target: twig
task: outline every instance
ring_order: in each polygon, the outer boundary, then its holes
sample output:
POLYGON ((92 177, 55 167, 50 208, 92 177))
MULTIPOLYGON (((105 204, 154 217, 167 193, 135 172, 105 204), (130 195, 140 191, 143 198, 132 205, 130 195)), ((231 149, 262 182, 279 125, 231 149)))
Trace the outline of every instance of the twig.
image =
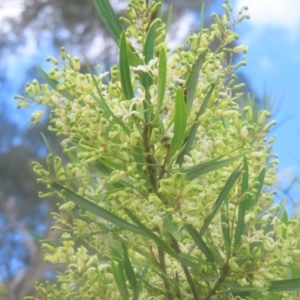
MULTIPOLYGON (((186 266, 182 266, 184 272, 190 287, 193 295, 193 299, 196 300, 200 300, 200 299, 197 292, 196 288, 195 288, 193 280, 188 268, 186 266)), ((181 253, 179 246, 176 240, 171 235, 172 243, 173 247, 176 253, 179 254, 181 253)))
POLYGON ((214 286, 210 292, 204 300, 208 300, 214 295, 215 295, 217 290, 221 284, 222 284, 226 277, 230 269, 228 265, 229 264, 225 264, 222 271, 223 271, 221 276, 216 282, 214 286))
MULTIPOLYGON (((160 267, 164 274, 167 276, 166 266, 165 261, 165 254, 163 250, 159 247, 158 246, 158 251, 160 267)), ((164 286, 166 291, 166 295, 168 300, 174 300, 173 294, 172 294, 168 280, 165 278, 163 278, 164 286)))

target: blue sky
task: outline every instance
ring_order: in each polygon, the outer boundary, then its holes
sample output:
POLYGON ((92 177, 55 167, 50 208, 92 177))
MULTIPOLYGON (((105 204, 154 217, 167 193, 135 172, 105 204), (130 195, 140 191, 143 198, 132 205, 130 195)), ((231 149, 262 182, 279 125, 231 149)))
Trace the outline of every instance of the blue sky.
MULTIPOLYGON (((278 126, 275 126, 271 134, 277 136, 274 151, 279 154, 279 174, 281 174, 280 182, 284 187, 289 181, 290 175, 295 174, 300 175, 300 95, 299 91, 300 83, 300 0, 234 0, 235 11, 238 11, 242 6, 246 5, 249 7, 248 12, 252 18, 240 24, 237 30, 240 35, 240 43, 249 45, 249 50, 247 56, 248 65, 243 70, 251 82, 258 96, 263 94, 264 86, 273 101, 276 114, 272 117, 276 119, 278 126)), ((294 188, 294 198, 299 194, 299 188, 294 188)))
MULTIPOLYGON (((290 178, 294 174, 300 175, 300 134, 298 135, 300 120, 300 98, 298 90, 300 85, 300 0, 233 0, 234 11, 237 12, 242 6, 247 5, 251 19, 243 22, 237 26, 237 30, 240 35, 240 43, 249 45, 249 50, 247 55, 248 65, 242 69, 251 83, 257 95, 262 96, 265 88, 274 103, 276 113, 273 117, 280 124, 274 128, 270 135, 277 135, 274 151, 280 155, 279 171, 280 175, 280 181, 283 185, 288 183, 290 178)), ((26 68, 31 65, 33 61, 45 62, 45 56, 52 54, 54 50, 49 44, 46 49, 39 49, 37 54, 35 41, 31 41, 22 51, 23 55, 19 55, 18 60, 12 55, 5 56, 5 62, 9 67, 8 78, 12 83, 9 90, 1 90, 2 97, 8 98, 19 92, 18 88, 24 77, 19 74, 26 75, 26 68)), ((26 109, 12 114, 12 119, 17 120, 21 118, 26 122, 29 118, 29 113, 26 109)), ((12 5, 8 5, 6 11, 7 15, 18 16, 16 6, 11 10, 12 5)), ((221 0, 215 4, 216 11, 220 12, 221 0)), ((9 107, 13 109, 15 105, 14 101, 10 101, 9 107)), ((195 21, 186 19, 185 25, 195 21)), ((184 31, 189 26, 182 26, 180 31, 184 31)), ((1 26, 3 23, 0 16, 1 26)), ((299 189, 294 190, 298 193, 299 189)))

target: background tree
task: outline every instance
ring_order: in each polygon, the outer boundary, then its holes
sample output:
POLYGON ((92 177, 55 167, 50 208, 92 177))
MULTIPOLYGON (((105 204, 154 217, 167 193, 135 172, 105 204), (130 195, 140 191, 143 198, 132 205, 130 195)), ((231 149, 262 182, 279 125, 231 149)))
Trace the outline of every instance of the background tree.
POLYGON ((39 132, 44 132, 55 149, 58 145, 58 139, 48 132, 45 123, 39 124, 36 128, 32 127, 22 132, 18 126, 8 119, 6 107, 4 106, 0 114, 1 125, 0 144, 0 251, 0 281, 5 285, 6 293, 1 299, 8 299, 10 300, 21 299, 26 295, 33 292, 34 282, 39 279, 47 277, 46 270, 50 276, 52 267, 46 266, 43 262, 43 252, 26 231, 25 226, 45 236, 54 238, 56 234, 49 231, 50 226, 54 224, 49 212, 55 209, 55 204, 56 200, 54 198, 49 201, 44 201, 38 198, 38 192, 42 188, 36 184, 36 177, 32 169, 31 160, 35 159, 42 162, 46 153, 45 146, 42 140, 39 136, 39 132))

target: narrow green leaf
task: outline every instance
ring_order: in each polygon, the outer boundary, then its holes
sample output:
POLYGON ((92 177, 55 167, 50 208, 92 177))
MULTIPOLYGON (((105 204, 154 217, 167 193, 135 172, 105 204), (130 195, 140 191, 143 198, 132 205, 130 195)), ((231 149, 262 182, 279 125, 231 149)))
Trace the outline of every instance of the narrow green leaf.
POLYGON ((146 38, 144 47, 143 54, 145 58, 145 62, 147 65, 152 58, 153 60, 154 55, 155 41, 156 35, 156 31, 157 27, 156 23, 153 23, 150 28, 146 38))
POLYGON ((226 198, 228 194, 241 174, 241 172, 240 168, 235 169, 228 179, 226 183, 215 202, 211 213, 205 220, 199 234, 200 234, 201 237, 205 232, 209 226, 212 220, 226 198))
POLYGON ((150 99, 149 88, 152 84, 153 82, 151 78, 148 73, 143 73, 141 76, 141 83, 144 88, 145 92, 145 98, 143 102, 144 121, 145 121, 146 124, 149 123, 149 119, 150 119, 149 115, 151 115, 150 109, 151 109, 150 103, 150 99))
POLYGON ((59 82, 55 80, 50 78, 47 73, 43 71, 40 67, 36 66, 36 69, 39 74, 46 83, 53 89, 61 95, 67 99, 73 101, 75 98, 75 96, 72 96, 69 92, 62 90, 58 90, 57 88, 57 84, 58 86, 59 82))
POLYGON ((133 98, 134 94, 131 82, 131 74, 127 51, 128 45, 127 47, 126 36, 124 32, 123 32, 121 36, 120 47, 120 74, 122 87, 124 94, 125 99, 129 100, 133 98))
POLYGON ((109 0, 93 0, 94 4, 99 15, 101 20, 112 37, 117 43, 119 39, 122 32, 122 27, 120 22, 111 5, 109 0))
POLYGON ((235 283, 231 282, 226 282, 227 281, 223 282, 223 284, 226 288, 227 286, 226 293, 231 293, 248 292, 262 292, 267 290, 267 288, 265 287, 261 287, 245 286, 241 286, 235 283))
POLYGON ((165 228, 176 240, 181 241, 181 235, 177 225, 173 223, 172 216, 173 215, 169 214, 163 219, 163 224, 165 228))
MULTIPOLYGON (((178 258, 182 266, 190 267, 192 269, 198 273, 198 275, 202 274, 198 271, 200 270, 199 265, 199 257, 195 257, 189 254, 184 253, 180 253, 178 256, 178 258)), ((200 263, 201 265, 201 262, 200 263)))
POLYGON ((274 217, 276 217, 281 220, 283 220, 284 216, 285 218, 286 208, 286 200, 285 198, 283 199, 282 200, 279 205, 280 205, 279 211, 278 209, 274 214, 274 217))
POLYGON ((157 83, 158 89, 157 102, 156 119, 160 118, 159 117, 164 98, 166 85, 167 71, 167 64, 166 51, 164 47, 161 47, 159 57, 158 76, 157 83))
POLYGON ((59 184, 55 182, 54 182, 50 184, 52 188, 60 192, 63 192, 65 196, 74 202, 81 207, 106 220, 123 229, 124 230, 128 230, 134 233, 136 233, 145 236, 145 234, 143 230, 132 224, 111 213, 103 208, 88 200, 59 184))
POLYGON ((99 163, 98 161, 96 165, 95 163, 95 168, 97 169, 97 173, 98 172, 105 177, 109 177, 111 173, 113 170, 107 167, 106 165, 99 161, 99 163))
POLYGON ((141 275, 137 288, 135 292, 132 300, 139 300, 139 295, 142 289, 142 286, 148 271, 150 265, 150 261, 145 267, 141 275))
POLYGON ((300 268, 296 266, 289 268, 287 268, 288 279, 295 279, 300 278, 300 268))
MULTIPOLYGON (((186 100, 187 114, 189 115, 194 99, 195 94, 198 83, 199 75, 199 73, 203 64, 204 60, 204 55, 199 55, 197 60, 192 70, 186 86, 186 100)), ((205 102, 204 100, 203 104, 205 102)))
POLYGON ((269 287, 269 291, 275 292, 279 292, 283 291, 285 292, 300 291, 300 278, 295 278, 297 279, 280 280, 276 281, 271 281, 271 286, 269 287))
POLYGON ((138 228, 144 232, 144 236, 148 236, 150 238, 156 243, 158 247, 160 247, 167 253, 171 256, 175 258, 177 258, 177 256, 173 249, 171 249, 169 245, 151 230, 144 225, 130 210, 125 208, 124 210, 125 212, 128 216, 138 227, 138 228))
POLYGON ((124 262, 124 268, 127 279, 129 282, 134 292, 136 291, 137 287, 137 283, 135 274, 130 260, 126 246, 123 242, 122 244, 123 248, 124 262))
POLYGON ((219 160, 214 159, 210 161, 199 164, 201 165, 191 167, 189 168, 181 169, 181 173, 182 172, 187 174, 187 179, 189 180, 193 180, 202 175, 210 172, 215 171, 230 164, 239 159, 245 155, 245 152, 234 157, 228 159, 222 160, 217 161, 219 160))
MULTIPOLYGON (((289 218, 286 210, 284 210, 281 220, 283 223, 287 225, 289 220, 289 218)), ((286 200, 285 198, 284 200, 286 200)))
POLYGON ((127 169, 125 165, 117 162, 115 161, 102 159, 102 160, 99 161, 103 162, 101 163, 110 169, 111 170, 121 170, 126 171, 126 169, 127 169))
POLYGON ((120 263, 118 263, 118 267, 114 262, 111 263, 111 268, 114 279, 117 285, 121 295, 122 299, 123 300, 127 300, 129 299, 128 292, 126 284, 126 280, 125 277, 124 272, 120 263))
MULTIPOLYGON (((148 110, 151 108, 150 103, 150 97, 149 90, 150 86, 154 83, 151 77, 148 73, 142 73, 141 77, 141 81, 142 85, 144 88, 145 92, 145 96, 146 96, 143 102, 144 116, 145 123, 149 123, 149 113, 151 116, 151 112, 148 110)), ((156 27, 157 29, 156 23, 153 23, 147 35, 143 51, 143 54, 145 58, 145 64, 148 64, 151 59, 153 59, 154 55, 154 51, 156 34, 156 27)))
POLYGON ((182 165, 184 157, 185 154, 186 156, 189 152, 192 144, 193 144, 197 130, 200 124, 199 121, 197 121, 199 117, 205 112, 208 102, 212 94, 215 87, 215 84, 212 84, 206 95, 202 104, 198 112, 195 121, 196 119, 196 121, 193 125, 189 134, 185 141, 185 145, 183 150, 178 157, 177 162, 180 166, 182 165))
POLYGON ((142 64, 142 60, 140 59, 138 55, 135 51, 133 47, 128 47, 127 50, 129 65, 133 67, 136 67, 142 64))
MULTIPOLYGON (((250 200, 248 195, 243 201, 241 201, 238 207, 238 216, 237 225, 235 230, 234 247, 234 251, 235 251, 240 247, 241 241, 241 237, 244 232, 245 228, 244 219, 248 201, 250 200)), ((241 184, 241 195, 243 195, 248 189, 248 176, 249 178, 248 171, 248 164, 246 156, 244 156, 243 163, 242 177, 241 184)))
POLYGON ((173 6, 172 2, 169 6, 168 14, 167 18, 166 27, 166 32, 168 32, 170 26, 173 10, 173 6))
POLYGON ((25 226, 24 227, 24 228, 28 233, 36 242, 42 244, 40 243, 45 243, 51 245, 49 246, 57 247, 57 245, 49 240, 45 240, 45 238, 41 236, 29 228, 25 226))
POLYGON ((184 98, 182 91, 178 89, 176 94, 175 101, 175 108, 174 129, 174 136, 172 139, 169 151, 169 157, 171 158, 175 153, 175 152, 181 148, 185 135, 187 120, 187 113, 184 98))
POLYGON ((110 259, 110 260, 115 262, 122 263, 124 262, 124 255, 123 250, 122 243, 116 240, 111 246, 112 247, 111 251, 106 255, 111 258, 110 259))
POLYGON ((229 213, 228 208, 228 201, 226 201, 226 211, 227 209, 226 215, 222 213, 221 214, 222 233, 223 235, 224 245, 226 250, 225 252, 229 257, 231 250, 231 243, 230 228, 230 224, 228 216, 229 213))
POLYGON ((41 132, 41 135, 48 151, 48 152, 52 154, 54 158, 54 153, 52 148, 45 135, 41 132))
POLYGON ((188 224, 184 226, 186 227, 186 229, 194 241, 197 246, 202 252, 203 253, 210 263, 216 263, 216 261, 213 254, 201 237, 196 230, 196 229, 193 228, 192 225, 188 224))
MULTIPOLYGON (((64 154, 66 154, 72 163, 78 163, 79 161, 79 160, 76 155, 75 156, 72 152, 68 151, 64 154)), ((78 144, 77 147, 78 149, 78 144)))
POLYGON ((248 165, 247 157, 245 156, 244 155, 243 162, 242 178, 241 187, 241 193, 244 194, 248 189, 249 172, 248 165))
POLYGON ((247 209, 249 209, 254 205, 257 203, 261 193, 263 186, 266 170, 267 169, 263 168, 260 173, 257 179, 257 180, 259 183, 258 187, 257 185, 256 188, 257 190, 255 200, 254 198, 254 202, 252 202, 250 207, 247 209))
POLYGON ((200 17, 200 21, 199 36, 198 45, 202 44, 201 43, 201 39, 204 25, 204 10, 205 2, 203 2, 201 8, 200 17))

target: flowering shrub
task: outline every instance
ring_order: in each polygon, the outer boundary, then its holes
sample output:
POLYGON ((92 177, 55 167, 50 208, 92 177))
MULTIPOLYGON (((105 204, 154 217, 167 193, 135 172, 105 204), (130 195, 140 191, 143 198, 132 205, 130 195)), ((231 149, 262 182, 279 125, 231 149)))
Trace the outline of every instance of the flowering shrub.
MULTIPOLYGON (((166 43, 167 26, 161 19, 162 1, 130 0, 127 11, 128 17, 120 20, 127 27, 124 31, 107 0, 94 0, 101 19, 119 46, 119 66, 113 66, 109 72, 102 73, 99 66, 96 73, 82 74, 80 70, 80 59, 61 50, 62 63, 52 56, 47 59, 56 65, 47 73, 38 69, 46 84, 41 84, 36 80, 26 86, 26 98, 19 96, 18 107, 28 106, 30 102, 42 104, 51 110, 49 130, 65 138, 61 144, 70 161, 65 165, 51 150, 47 158, 47 169, 33 162, 39 182, 48 185, 49 193, 39 195, 44 198, 56 192, 62 199, 58 213, 52 213, 58 224, 53 229, 62 231, 60 245, 45 240, 43 246, 47 251, 46 262, 66 264, 66 271, 57 276, 57 284, 37 283, 36 288, 43 299, 299 299, 299 223, 288 218, 283 205, 274 205, 272 185, 276 175, 277 155, 270 152, 274 140, 267 140, 266 135, 275 121, 269 122, 270 113, 264 110, 257 113, 250 106, 240 107, 238 91, 244 84, 236 84, 237 77, 233 72, 246 62, 245 58, 235 65, 236 55, 247 50, 245 45, 230 47, 239 36, 232 29, 245 18, 245 6, 234 19, 230 2, 224 1, 224 15, 220 17, 213 13, 214 24, 187 38, 187 47, 181 46, 172 53, 166 43), (211 50, 212 41, 218 44, 216 50, 211 50)), ((44 112, 36 110, 31 117, 31 124, 38 123, 44 112)))

